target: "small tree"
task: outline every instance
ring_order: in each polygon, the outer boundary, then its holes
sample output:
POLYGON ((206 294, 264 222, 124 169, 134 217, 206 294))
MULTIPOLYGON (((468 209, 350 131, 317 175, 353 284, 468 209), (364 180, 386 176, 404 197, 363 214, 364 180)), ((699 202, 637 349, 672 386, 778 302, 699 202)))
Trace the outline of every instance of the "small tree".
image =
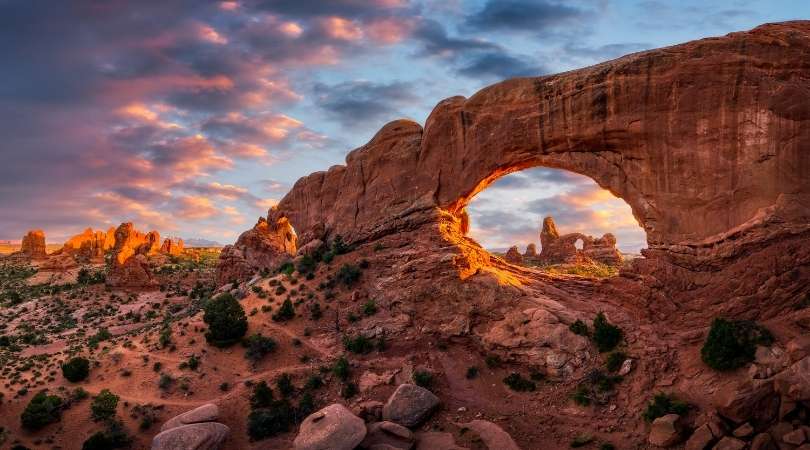
POLYGON ((46 391, 41 391, 32 398, 21 415, 21 423, 24 428, 30 430, 37 430, 42 428, 51 423, 59 421, 61 416, 61 409, 63 402, 60 397, 53 395, 48 395, 46 391))
POLYGON ((61 367, 64 377, 71 382, 78 382, 87 378, 89 374, 89 360, 82 357, 74 357, 62 365, 61 367))
POLYGON ((274 396, 272 390, 264 380, 254 386, 250 401, 251 408, 257 409, 258 408, 265 408, 271 406, 274 400, 274 396))
POLYGON ((670 395, 662 393, 657 393, 647 406, 642 416, 646 422, 651 422, 658 418, 668 414, 676 414, 683 415, 688 412, 689 406, 687 403, 678 400, 674 397, 670 395))
POLYGON ((209 344, 219 347, 226 347, 235 344, 244 336, 247 331, 247 318, 244 310, 237 300, 229 293, 224 293, 208 302, 205 306, 203 320, 209 326, 208 331, 205 336, 209 344))
POLYGON ((91 413, 93 420, 97 421, 110 419, 115 415, 119 397, 111 392, 107 389, 103 389, 93 400, 91 407, 91 413))

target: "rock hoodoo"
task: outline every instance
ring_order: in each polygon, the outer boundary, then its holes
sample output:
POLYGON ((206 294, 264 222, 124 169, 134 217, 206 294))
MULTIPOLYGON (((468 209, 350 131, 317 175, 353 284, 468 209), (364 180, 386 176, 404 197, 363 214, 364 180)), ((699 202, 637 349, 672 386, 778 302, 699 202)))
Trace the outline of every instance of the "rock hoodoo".
POLYGON ((154 281, 149 264, 148 257, 157 254, 161 247, 160 234, 156 231, 145 233, 137 231, 132 223, 128 222, 120 225, 114 232, 115 241, 107 277, 108 285, 116 287, 144 287, 153 285, 154 281))
POLYGON ((220 280, 250 273, 289 253, 290 240, 274 238, 295 227, 301 246, 316 238, 326 242, 340 234, 348 244, 368 242, 398 233, 423 236, 437 250, 448 244, 456 248, 456 258, 446 259, 462 279, 486 270, 492 261, 464 235, 464 209, 472 197, 504 174, 536 166, 559 168, 585 175, 628 203, 647 236, 648 248, 632 269, 651 283, 661 285, 675 303, 704 304, 725 297, 729 314, 762 304, 773 313, 801 293, 810 274, 810 183, 806 183, 810 165, 806 149, 810 147, 810 70, 804 62, 810 59, 810 22, 800 21, 764 25, 749 31, 633 54, 594 66, 550 76, 512 79, 485 88, 469 98, 453 97, 439 102, 423 126, 405 119, 386 124, 369 143, 349 153, 345 164, 301 178, 266 218, 223 253, 220 280))
POLYGON ((261 218, 253 228, 241 234, 234 245, 225 246, 222 250, 218 267, 218 280, 223 283, 244 278, 256 271, 275 268, 279 262, 290 258, 297 253, 297 235, 288 220, 282 217, 273 222, 272 226, 265 218, 261 218))
POLYGON ((15 255, 35 259, 39 259, 47 257, 45 238, 45 233, 41 230, 29 230, 22 239, 21 248, 15 255))
POLYGON ((163 253, 174 256, 182 254, 184 247, 184 243, 182 239, 178 238, 165 238, 162 243, 160 251, 163 253))
MULTIPOLYGON (((552 217, 545 217, 543 223, 540 238, 542 247, 540 254, 535 256, 534 260, 541 264, 552 264, 575 263, 593 261, 613 266, 620 265, 622 261, 621 253, 617 250, 615 238, 610 232, 597 239, 581 233, 572 233, 564 235, 560 235, 557 230, 556 225, 552 217), (582 250, 578 249, 576 245, 577 241, 582 241, 582 250)), ((529 257, 528 249, 525 257, 529 257)))

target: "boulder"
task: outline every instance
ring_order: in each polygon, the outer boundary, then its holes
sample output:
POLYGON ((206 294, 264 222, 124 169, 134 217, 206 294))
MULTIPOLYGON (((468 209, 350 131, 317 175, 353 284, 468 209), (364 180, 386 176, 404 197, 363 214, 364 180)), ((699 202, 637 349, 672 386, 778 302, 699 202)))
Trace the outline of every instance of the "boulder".
POLYGON ((657 418, 652 422, 648 440, 650 444, 660 447, 669 447, 677 443, 681 440, 682 426, 680 422, 681 417, 676 414, 667 414, 667 415, 657 418))
POLYGON ((273 221, 269 221, 262 217, 251 230, 246 231, 240 235, 235 244, 222 248, 217 269, 217 279, 220 284, 247 279, 257 271, 274 269, 285 261, 291 260, 297 251, 297 234, 287 219, 283 217, 273 221))
POLYGON ((713 448, 713 450, 740 450, 745 449, 746 445, 745 441, 735 438, 728 436, 721 439, 713 448))
POLYGON ((209 403, 171 418, 162 425, 161 430, 162 431, 188 424, 207 422, 215 422, 219 416, 219 410, 216 404, 209 403))
POLYGON ((401 384, 387 401, 383 408, 383 419, 394 422, 407 427, 412 427, 417 425, 427 418, 431 413, 439 404, 439 399, 432 392, 419 386, 411 384, 401 384))
POLYGON ((732 433, 733 436, 739 438, 746 438, 750 436, 754 433, 754 428, 747 422, 735 429, 732 433))
POLYGON ((366 436, 360 444, 361 448, 370 449, 380 448, 384 445, 391 449, 404 450, 409 450, 414 446, 415 438, 412 432, 408 429, 395 423, 386 421, 369 424, 367 428, 366 436))
POLYGON ((782 436, 782 441, 788 444, 795 445, 797 446, 802 444, 806 441, 807 437, 804 430, 801 427, 787 433, 782 436))
POLYGON ((467 450, 456 445, 454 437, 451 433, 443 432, 422 432, 416 434, 416 445, 415 450, 467 450))
POLYGON ((298 450, 352 450, 362 442, 366 435, 366 427, 364 421, 355 415, 342 404, 332 404, 310 415, 301 423, 298 434, 293 443, 293 449, 298 450))
POLYGON ((751 443, 751 450, 778 450, 777 446, 774 443, 772 438, 769 434, 765 433, 760 433, 755 436, 751 443))
POLYGON ((296 256, 311 256, 317 252, 321 247, 325 245, 323 241, 319 239, 314 239, 302 246, 297 250, 296 256))
POLYGON ((716 439, 716 438, 711 431, 709 425, 705 424, 696 429, 685 443, 684 450, 707 450, 716 439))
POLYGON ((183 425, 162 431, 153 438, 151 450, 217 450, 228 435, 230 431, 229 427, 223 424, 214 422, 206 422, 183 425))
POLYGON ((488 450, 521 450, 508 433, 504 431, 501 427, 491 422, 482 420, 474 420, 461 426, 468 428, 477 434, 486 446, 488 450))

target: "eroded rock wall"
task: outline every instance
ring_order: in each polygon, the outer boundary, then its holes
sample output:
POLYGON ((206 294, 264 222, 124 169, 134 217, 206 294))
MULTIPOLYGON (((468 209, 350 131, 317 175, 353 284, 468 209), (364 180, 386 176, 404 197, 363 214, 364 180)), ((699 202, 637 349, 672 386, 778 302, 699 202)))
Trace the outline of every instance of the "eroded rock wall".
MULTIPOLYGON (((286 219, 301 238, 299 244, 340 235, 348 242, 370 241, 389 234, 416 231, 442 233, 443 213, 461 217, 470 199, 500 176, 534 166, 561 168, 586 175, 627 202, 648 236, 647 260, 636 269, 665 286, 675 283, 724 283, 727 275, 741 276, 735 265, 757 253, 781 245, 793 249, 789 265, 766 269, 769 279, 780 279, 793 269, 810 263, 795 246, 806 246, 810 233, 810 152, 810 21, 797 21, 759 26, 753 30, 630 55, 591 67, 550 76, 507 80, 484 89, 470 98, 454 97, 439 102, 424 126, 402 119, 385 125, 369 143, 347 155, 346 164, 303 177, 267 216, 271 225, 286 219)), ((747 289, 734 290, 735 297, 752 295, 747 289)), ((234 252, 245 252, 247 247, 237 242, 234 252)))

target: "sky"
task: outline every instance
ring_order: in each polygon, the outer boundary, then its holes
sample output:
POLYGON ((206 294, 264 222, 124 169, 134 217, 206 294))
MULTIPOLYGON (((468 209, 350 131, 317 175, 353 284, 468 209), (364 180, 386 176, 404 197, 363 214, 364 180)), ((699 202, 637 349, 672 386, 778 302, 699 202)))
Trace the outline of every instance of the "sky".
MULTIPOLYGON (((299 177, 343 162, 347 152, 365 143, 387 121, 405 117, 422 122, 439 100, 456 95, 469 96, 486 85, 514 76, 538 76, 582 67, 633 52, 751 28, 762 23, 810 17, 810 1, 755 1, 487 0, 258 0, 62 1, 0 0, 0 240, 17 240, 32 227, 45 230, 49 242, 59 242, 89 226, 103 229, 131 220, 142 230, 157 229, 164 235, 206 238, 229 244, 279 200, 299 177)), ((486 247, 527 242, 536 236, 542 214, 556 214, 562 231, 584 231, 596 235, 619 228, 620 246, 643 246, 643 232, 632 234, 632 218, 621 200, 604 197, 590 180, 536 169, 509 176, 480 194, 470 207, 473 233, 486 247)))

